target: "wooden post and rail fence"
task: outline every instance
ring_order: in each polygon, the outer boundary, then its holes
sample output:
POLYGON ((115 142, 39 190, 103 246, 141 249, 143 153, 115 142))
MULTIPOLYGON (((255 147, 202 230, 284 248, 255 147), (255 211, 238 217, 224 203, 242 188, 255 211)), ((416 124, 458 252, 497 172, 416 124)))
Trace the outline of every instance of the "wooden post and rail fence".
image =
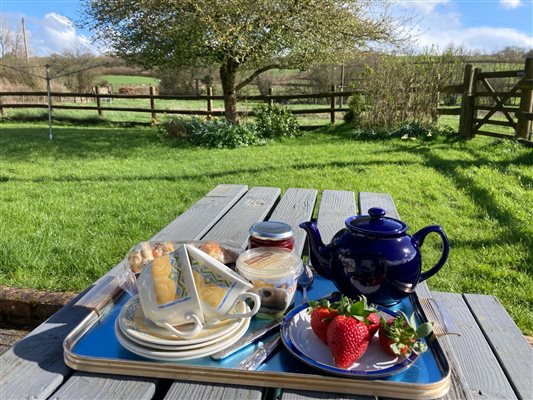
MULTIPOLYGON (((461 95, 461 107, 438 107, 439 115, 459 115, 459 134, 466 138, 472 138, 476 135, 484 135, 501 138, 514 138, 532 145, 533 97, 533 58, 527 58, 523 70, 486 72, 469 64, 465 65, 463 83, 440 87, 441 93, 461 95), (502 79, 514 79, 518 81, 509 89, 504 91, 496 91, 491 81, 502 79), (510 127, 514 130, 514 134, 506 134, 479 129, 487 125, 510 127), (509 105, 510 101, 519 99, 519 106, 509 105), (490 118, 496 115, 504 116, 506 120, 490 118), (486 101, 481 99, 490 99, 493 104, 486 101)), ((130 112, 143 112, 151 114, 152 121, 156 121, 158 114, 193 115, 211 117, 224 115, 224 110, 213 110, 213 100, 224 100, 222 95, 214 95, 211 86, 207 91, 207 95, 157 95, 154 87, 150 87, 149 94, 140 95, 100 93, 100 87, 95 87, 94 93, 50 93, 54 102, 52 109, 94 110, 98 112, 99 117, 103 117, 105 112, 111 111, 130 112), (156 100, 202 100, 206 102, 206 108, 201 110, 157 108, 156 100), (115 107, 111 105, 111 99, 126 99, 149 100, 149 107, 115 107), (62 100, 75 97, 95 99, 96 105, 74 105, 58 103, 56 99, 62 100)), ((253 96, 239 97, 240 101, 263 101, 271 105, 277 102, 286 102, 290 100, 317 99, 329 99, 329 107, 321 107, 301 109, 291 109, 292 114, 329 114, 331 124, 336 123, 336 113, 349 111, 349 107, 337 106, 337 98, 347 97, 363 91, 337 91, 333 85, 330 92, 292 95, 274 95, 270 89, 268 96, 253 96)), ((47 108, 47 103, 9 102, 5 98, 16 97, 47 96, 46 92, 0 92, 0 117, 4 117, 4 108, 47 108)), ((239 113, 253 116, 253 112, 248 111, 239 113)))

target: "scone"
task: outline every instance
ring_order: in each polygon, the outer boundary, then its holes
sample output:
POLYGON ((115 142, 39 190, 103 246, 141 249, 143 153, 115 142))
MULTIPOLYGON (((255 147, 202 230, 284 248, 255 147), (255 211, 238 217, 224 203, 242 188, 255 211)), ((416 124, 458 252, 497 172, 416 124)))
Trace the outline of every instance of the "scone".
POLYGON ((164 304, 172 302, 176 299, 176 291, 177 287, 174 279, 173 266, 172 268, 171 258, 168 254, 164 256, 154 259, 151 266, 151 276, 156 297, 157 304, 164 304))

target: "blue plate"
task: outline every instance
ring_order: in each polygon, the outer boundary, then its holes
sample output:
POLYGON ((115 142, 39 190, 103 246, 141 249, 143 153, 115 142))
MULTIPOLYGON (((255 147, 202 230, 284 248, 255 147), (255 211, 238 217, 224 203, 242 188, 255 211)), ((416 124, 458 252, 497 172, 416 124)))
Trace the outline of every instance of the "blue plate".
MULTIPOLYGON (((400 372, 411 366, 420 356, 414 353, 408 358, 392 356, 383 350, 379 344, 378 333, 374 336, 365 353, 357 362, 348 369, 336 368, 329 348, 314 333, 310 325, 310 316, 306 309, 310 306, 306 303, 299 306, 288 313, 282 322, 281 331, 282 341, 289 352, 295 357, 304 363, 314 368, 328 373, 345 377, 364 378, 370 379, 386 377, 400 372)), ((397 317, 396 313, 388 309, 377 306, 378 310, 382 317, 386 318, 397 317)))

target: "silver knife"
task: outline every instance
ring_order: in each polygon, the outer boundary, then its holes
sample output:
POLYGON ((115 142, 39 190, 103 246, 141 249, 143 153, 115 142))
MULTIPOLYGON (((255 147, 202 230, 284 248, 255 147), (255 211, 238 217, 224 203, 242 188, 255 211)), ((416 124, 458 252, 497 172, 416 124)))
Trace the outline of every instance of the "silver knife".
POLYGON ((281 335, 277 332, 273 337, 263 344, 258 345, 261 346, 244 360, 238 364, 237 369, 244 370, 256 370, 268 357, 277 347, 281 340, 281 335))
POLYGON ((266 325, 260 328, 248 333, 232 345, 227 348, 220 351, 211 355, 211 358, 218 360, 225 358, 252 343, 256 340, 264 336, 270 332, 281 324, 281 320, 273 320, 266 325))

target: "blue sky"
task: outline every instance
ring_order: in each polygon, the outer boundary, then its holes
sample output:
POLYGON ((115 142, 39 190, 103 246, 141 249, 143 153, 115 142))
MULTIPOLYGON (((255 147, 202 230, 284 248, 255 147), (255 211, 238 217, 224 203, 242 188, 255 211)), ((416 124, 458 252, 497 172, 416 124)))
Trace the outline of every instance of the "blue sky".
MULTIPOLYGON (((469 50, 476 50, 484 52, 495 52, 507 46, 515 46, 529 49, 533 48, 533 0, 397 0, 394 9, 397 13, 407 12, 415 16, 414 30, 417 34, 416 47, 421 48, 429 47, 433 45, 440 49, 445 49, 451 43, 469 50)), ((21 18, 25 19, 26 29, 28 33, 30 51, 32 55, 40 56, 75 49, 98 51, 90 42, 91 32, 75 27, 72 22, 80 19, 78 0, 0 0, 0 28, 15 30, 20 28, 21 18)))

